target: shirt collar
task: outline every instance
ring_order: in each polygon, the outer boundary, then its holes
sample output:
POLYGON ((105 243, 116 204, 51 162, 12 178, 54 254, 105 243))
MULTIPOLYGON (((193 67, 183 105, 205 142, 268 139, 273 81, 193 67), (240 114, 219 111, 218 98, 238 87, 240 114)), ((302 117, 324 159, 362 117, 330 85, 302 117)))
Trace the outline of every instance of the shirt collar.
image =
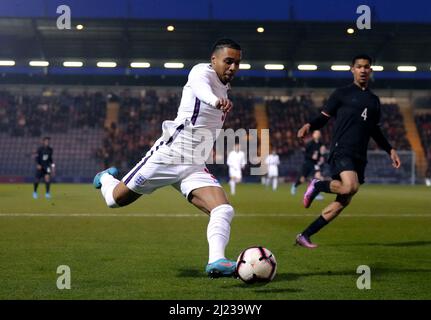
POLYGON ((352 83, 351 86, 352 87, 356 88, 357 90, 364 91, 369 91, 369 86, 368 86, 364 89, 360 87, 354 83, 352 83))

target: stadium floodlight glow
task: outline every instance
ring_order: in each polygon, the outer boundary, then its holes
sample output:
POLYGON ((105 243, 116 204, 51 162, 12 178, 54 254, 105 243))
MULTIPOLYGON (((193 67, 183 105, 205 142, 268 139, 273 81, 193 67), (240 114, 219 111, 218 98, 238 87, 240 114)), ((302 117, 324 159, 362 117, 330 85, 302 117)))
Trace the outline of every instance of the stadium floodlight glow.
POLYGON ((239 65, 239 69, 246 70, 247 70, 251 69, 251 65, 246 63, 242 63, 239 65))
POLYGON ((179 62, 166 62, 168 63, 164 63, 164 67, 166 68, 173 69, 180 69, 184 67, 184 64, 179 62))
POLYGON ((259 27, 256 29, 258 33, 262 33, 266 30, 262 27, 259 27))
POLYGON ((81 24, 78 24, 76 27, 77 30, 81 30, 85 27, 81 24))
POLYGON ((349 71, 351 68, 351 66, 347 65, 332 65, 331 68, 331 70, 336 71, 349 71))
POLYGON ((352 34, 356 31, 352 28, 348 28, 347 31, 348 34, 352 34))
POLYGON ((382 66, 375 65, 371 67, 373 71, 375 71, 379 72, 384 70, 384 67, 382 66))
POLYGON ((130 62, 130 67, 133 68, 149 68, 151 66, 150 63, 146 62, 132 62, 131 64, 130 62))
POLYGON ((282 64, 267 64, 263 67, 267 70, 282 70, 284 69, 284 65, 282 64))
POLYGON ((65 61, 64 63, 63 61, 63 66, 66 67, 81 67, 83 66, 83 62, 79 61, 65 61))
POLYGON ((173 25, 169 25, 168 27, 167 25, 167 31, 172 32, 176 29, 175 28, 173 25))
POLYGON ((15 65, 15 61, 11 60, 0 60, 0 66, 13 66, 15 65))
POLYGON ((302 64, 304 65, 299 65, 297 66, 298 70, 305 71, 312 71, 317 70, 317 65, 310 65, 302 64))
POLYGON ((114 68, 118 65, 117 64, 116 62, 109 61, 105 61, 103 62, 97 62, 97 67, 104 68, 114 68))
POLYGON ((397 66, 397 70, 401 72, 415 72, 417 69, 417 67, 415 66, 397 66))
POLYGON ((30 66, 37 67, 45 67, 49 66, 49 62, 47 61, 30 61, 29 64, 30 66))

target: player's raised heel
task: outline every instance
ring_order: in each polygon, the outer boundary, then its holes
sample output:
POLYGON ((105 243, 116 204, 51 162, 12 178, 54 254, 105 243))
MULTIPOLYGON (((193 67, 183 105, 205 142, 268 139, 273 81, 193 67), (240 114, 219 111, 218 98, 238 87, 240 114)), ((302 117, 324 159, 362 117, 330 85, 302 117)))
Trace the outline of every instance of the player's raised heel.
POLYGON ((100 181, 101 178, 103 174, 107 173, 111 175, 116 178, 118 178, 117 177, 119 173, 118 169, 114 167, 111 167, 107 169, 96 174, 93 181, 93 185, 96 189, 100 189, 102 185, 100 181))
POLYGON ((313 249, 318 247, 317 245, 311 242, 309 238, 301 234, 298 234, 296 238, 295 244, 309 249, 313 249))
POLYGON ((209 277, 212 278, 227 277, 231 277, 235 275, 236 267, 236 263, 237 262, 226 259, 220 259, 216 261, 207 265, 205 270, 209 277))
POLYGON ((320 192, 316 190, 315 184, 321 180, 315 179, 313 179, 308 186, 303 198, 303 204, 305 208, 308 208, 312 205, 311 204, 315 198, 319 193, 320 192))

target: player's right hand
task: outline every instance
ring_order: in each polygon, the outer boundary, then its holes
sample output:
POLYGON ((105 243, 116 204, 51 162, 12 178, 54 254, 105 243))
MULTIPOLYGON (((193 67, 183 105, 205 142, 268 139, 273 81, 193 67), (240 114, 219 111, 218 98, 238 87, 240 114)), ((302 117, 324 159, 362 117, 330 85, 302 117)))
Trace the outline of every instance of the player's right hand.
POLYGON ((37 166, 37 170, 41 170, 42 168, 42 166, 38 164, 37 166))
POLYGON ((225 98, 220 98, 218 103, 217 108, 224 112, 229 113, 233 106, 233 104, 229 99, 225 98))
POLYGON ((309 132, 310 128, 310 125, 311 124, 307 123, 298 130, 297 137, 301 139, 305 138, 309 132))

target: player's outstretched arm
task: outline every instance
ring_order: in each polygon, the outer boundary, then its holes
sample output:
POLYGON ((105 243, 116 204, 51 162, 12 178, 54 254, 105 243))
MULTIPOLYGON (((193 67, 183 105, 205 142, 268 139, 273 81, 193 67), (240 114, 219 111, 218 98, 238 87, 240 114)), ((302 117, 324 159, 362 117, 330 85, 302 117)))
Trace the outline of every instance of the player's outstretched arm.
POLYGON ((229 112, 233 105, 231 101, 227 98, 221 97, 216 96, 212 87, 211 81, 210 74, 207 70, 194 67, 190 72, 188 81, 191 88, 196 97, 201 101, 209 105, 219 109, 224 112, 229 112))
POLYGON ((308 123, 307 123, 299 130, 297 134, 298 138, 304 138, 311 131, 318 130, 324 126, 326 125, 330 118, 329 114, 323 111, 318 115, 318 116, 308 123))

